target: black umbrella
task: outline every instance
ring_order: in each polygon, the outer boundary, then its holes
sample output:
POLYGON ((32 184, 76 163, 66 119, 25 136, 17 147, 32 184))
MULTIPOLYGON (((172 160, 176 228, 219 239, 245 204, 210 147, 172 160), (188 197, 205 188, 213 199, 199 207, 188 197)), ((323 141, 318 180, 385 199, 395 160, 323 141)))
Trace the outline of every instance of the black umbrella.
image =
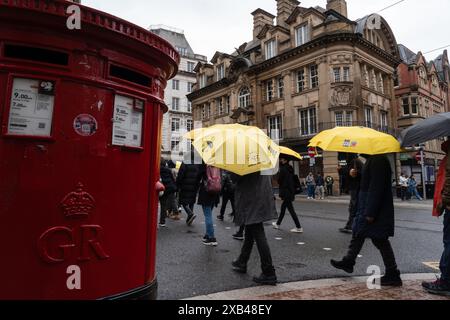
POLYGON ((412 146, 439 138, 446 137, 450 136, 450 112, 445 113, 440 113, 421 121, 407 129, 404 130, 401 134, 401 147, 407 147, 412 146))

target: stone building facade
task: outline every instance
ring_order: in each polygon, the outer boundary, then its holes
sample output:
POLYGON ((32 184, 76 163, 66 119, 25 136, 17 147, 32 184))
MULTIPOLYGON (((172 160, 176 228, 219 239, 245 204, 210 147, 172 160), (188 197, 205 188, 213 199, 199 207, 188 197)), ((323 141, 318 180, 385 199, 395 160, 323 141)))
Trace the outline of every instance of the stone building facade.
POLYGON ((393 133, 398 116, 395 106, 394 77, 400 58, 396 39, 387 22, 380 16, 376 14, 354 21, 347 19, 347 4, 345 0, 328 0, 326 7, 304 8, 295 0, 277 0, 277 14, 273 15, 261 9, 257 9, 252 13, 254 21, 253 40, 243 44, 232 54, 217 52, 210 63, 201 63, 196 67, 197 83, 194 92, 188 95, 193 104, 194 119, 204 127, 219 123, 239 123, 259 126, 282 145, 289 146, 305 156, 305 160, 296 164, 295 168, 300 177, 305 177, 310 170, 332 176, 338 181, 337 165, 348 163, 350 155, 325 152, 312 162, 306 153, 309 140, 320 131, 338 126, 366 126, 385 132, 393 133))
MULTIPOLYGON (((450 93, 449 89, 450 75, 450 69, 447 51, 445 51, 434 60, 429 62, 425 58, 421 52, 415 53, 403 45, 399 45, 399 51, 402 62, 398 68, 398 80, 396 84, 395 90, 398 113, 398 126, 400 130, 406 129, 421 120, 438 113, 450 111, 449 101, 450 93)), ((426 162, 426 174, 425 181, 430 186, 429 190, 433 189, 436 176, 436 172, 441 160, 444 156, 440 148, 442 140, 437 140, 426 143, 425 148, 426 162)), ((422 183, 422 170, 420 165, 415 158, 416 153, 406 154, 400 154, 401 166, 401 171, 405 172, 409 177, 413 173, 421 185, 422 183)))
POLYGON ((149 30, 171 43, 177 49, 180 54, 180 64, 178 74, 169 82, 165 92, 165 102, 170 110, 163 116, 162 131, 162 156, 166 159, 172 159, 174 162, 183 160, 183 152, 189 147, 183 140, 183 135, 187 132, 193 129, 192 107, 191 103, 186 96, 194 90, 194 86, 197 80, 194 70, 198 63, 206 63, 207 59, 206 56, 195 54, 185 36, 183 31, 171 27, 163 26, 152 26, 149 30))

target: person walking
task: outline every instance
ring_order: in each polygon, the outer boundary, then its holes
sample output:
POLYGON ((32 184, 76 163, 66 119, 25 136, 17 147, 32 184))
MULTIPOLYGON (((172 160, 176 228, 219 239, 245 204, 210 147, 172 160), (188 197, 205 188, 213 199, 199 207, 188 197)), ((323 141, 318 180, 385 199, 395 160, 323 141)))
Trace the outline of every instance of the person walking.
POLYGON ((450 159, 450 141, 448 140, 441 145, 441 148, 447 155, 442 161, 437 177, 435 194, 434 199, 434 203, 433 216, 438 217, 444 216, 444 235, 443 239, 444 245, 444 251, 441 257, 440 264, 441 278, 434 282, 426 282, 422 283, 423 288, 428 292, 432 294, 436 294, 446 296, 450 296, 450 159))
POLYGON ((161 197, 159 198, 160 202, 160 216, 159 227, 166 227, 166 219, 169 215, 173 209, 172 207, 173 199, 177 190, 176 182, 173 176, 170 168, 168 168, 167 163, 164 159, 161 159, 160 164, 160 175, 161 181, 165 188, 165 189, 161 197))
POLYGON ((197 164, 183 163, 180 168, 178 174, 176 182, 179 192, 179 203, 183 208, 187 215, 186 225, 191 226, 197 215, 194 214, 194 206, 197 199, 197 194, 199 189, 201 177, 200 165, 197 164))
POLYGON ((349 212, 349 217, 346 224, 343 228, 339 229, 340 232, 350 234, 352 233, 352 227, 354 218, 357 212, 360 188, 361 178, 363 163, 359 156, 357 157, 350 162, 347 180, 348 182, 348 188, 350 195, 350 201, 348 210, 349 212))
POLYGON ((223 222, 226 209, 228 202, 232 203, 231 204, 232 210, 231 216, 234 216, 235 208, 235 198, 234 200, 235 187, 237 179, 237 175, 233 173, 223 170, 222 173, 222 192, 221 190, 222 198, 222 204, 220 214, 217 219, 223 222))
POLYGON ((312 172, 311 171, 307 177, 306 176, 306 181, 308 196, 308 200, 312 200, 315 199, 315 180, 312 172))
POLYGON ((245 239, 239 256, 236 260, 232 262, 232 267, 235 272, 243 273, 247 273, 247 266, 255 241, 259 253, 262 272, 260 276, 252 278, 255 283, 266 285, 277 285, 277 278, 269 245, 266 237, 263 223, 277 218, 275 203, 271 181, 271 177, 258 172, 240 177, 236 186, 235 199, 236 211, 235 222, 238 227, 245 225, 245 239))
POLYGON ((333 196, 333 192, 334 178, 330 176, 325 177, 326 191, 327 196, 333 196))
POLYGON ((417 189, 417 182, 414 175, 413 175, 409 178, 408 183, 409 195, 416 197, 417 200, 422 201, 423 201, 423 199, 420 195, 417 189))
POLYGON ((317 175, 316 184, 316 189, 315 191, 318 199, 323 200, 324 200, 325 188, 324 186, 325 184, 323 177, 321 174, 319 174, 317 175))
POLYGON ((363 246, 366 239, 371 239, 376 248, 380 251, 386 270, 385 274, 381 279, 381 286, 402 286, 402 280, 397 265, 394 253, 389 238, 394 236, 394 210, 393 197, 391 189, 391 184, 392 172, 389 160, 385 155, 378 155, 374 156, 365 156, 368 158, 363 168, 361 180, 361 185, 359 197, 358 209, 353 226, 353 237, 351 241, 347 255, 340 261, 331 260, 331 265, 348 273, 352 273, 358 256, 363 246))
POLYGON ((293 202, 295 199, 295 175, 293 167, 289 164, 288 160, 284 158, 280 158, 280 165, 278 182, 279 186, 279 195, 283 202, 281 206, 281 210, 280 215, 277 222, 273 222, 273 226, 275 229, 279 229, 284 218, 285 217, 286 209, 288 210, 295 224, 296 228, 291 230, 292 233, 303 233, 303 228, 302 228, 294 208, 293 206, 293 202))
POLYGON ((399 182, 401 190, 401 200, 403 201, 407 200, 406 199, 408 188, 408 179, 404 172, 402 173, 399 178, 399 182))
POLYGON ((220 201, 221 181, 221 174, 220 169, 209 166, 202 164, 200 168, 201 175, 201 179, 197 204, 202 206, 203 212, 205 217, 205 221, 206 233, 202 240, 205 245, 210 246, 217 246, 218 244, 215 236, 213 218, 213 211, 214 207, 217 207, 220 201))

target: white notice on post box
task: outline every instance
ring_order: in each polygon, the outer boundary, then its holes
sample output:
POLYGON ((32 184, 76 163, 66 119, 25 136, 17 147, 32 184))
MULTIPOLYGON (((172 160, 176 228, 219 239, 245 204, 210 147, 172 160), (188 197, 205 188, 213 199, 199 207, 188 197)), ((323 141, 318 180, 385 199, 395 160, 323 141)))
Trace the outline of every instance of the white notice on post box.
POLYGON ((8 126, 8 134, 30 136, 51 137, 52 120, 54 107, 54 82, 31 79, 15 78, 13 84, 10 110, 8 126))
POLYGON ((113 136, 112 143, 113 145, 134 147, 141 147, 142 131, 143 118, 142 101, 119 95, 115 95, 114 114, 113 136))

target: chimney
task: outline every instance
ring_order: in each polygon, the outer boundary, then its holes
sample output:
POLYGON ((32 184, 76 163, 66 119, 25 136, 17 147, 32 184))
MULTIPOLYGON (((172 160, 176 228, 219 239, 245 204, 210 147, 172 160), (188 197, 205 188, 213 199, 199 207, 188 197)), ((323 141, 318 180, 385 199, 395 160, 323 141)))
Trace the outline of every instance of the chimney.
POLYGON ((295 0, 276 0, 277 4, 277 25, 283 27, 288 28, 288 26, 285 21, 287 20, 292 13, 300 3, 299 1, 295 0))
POLYGON ((327 7, 326 5, 327 10, 333 10, 339 13, 343 16, 348 17, 347 10, 347 4, 345 0, 327 0, 327 7))
POLYGON ((275 16, 262 9, 258 9, 251 13, 252 14, 254 18, 253 39, 254 41, 257 37, 257 36, 261 31, 265 25, 273 25, 273 20, 275 16))

